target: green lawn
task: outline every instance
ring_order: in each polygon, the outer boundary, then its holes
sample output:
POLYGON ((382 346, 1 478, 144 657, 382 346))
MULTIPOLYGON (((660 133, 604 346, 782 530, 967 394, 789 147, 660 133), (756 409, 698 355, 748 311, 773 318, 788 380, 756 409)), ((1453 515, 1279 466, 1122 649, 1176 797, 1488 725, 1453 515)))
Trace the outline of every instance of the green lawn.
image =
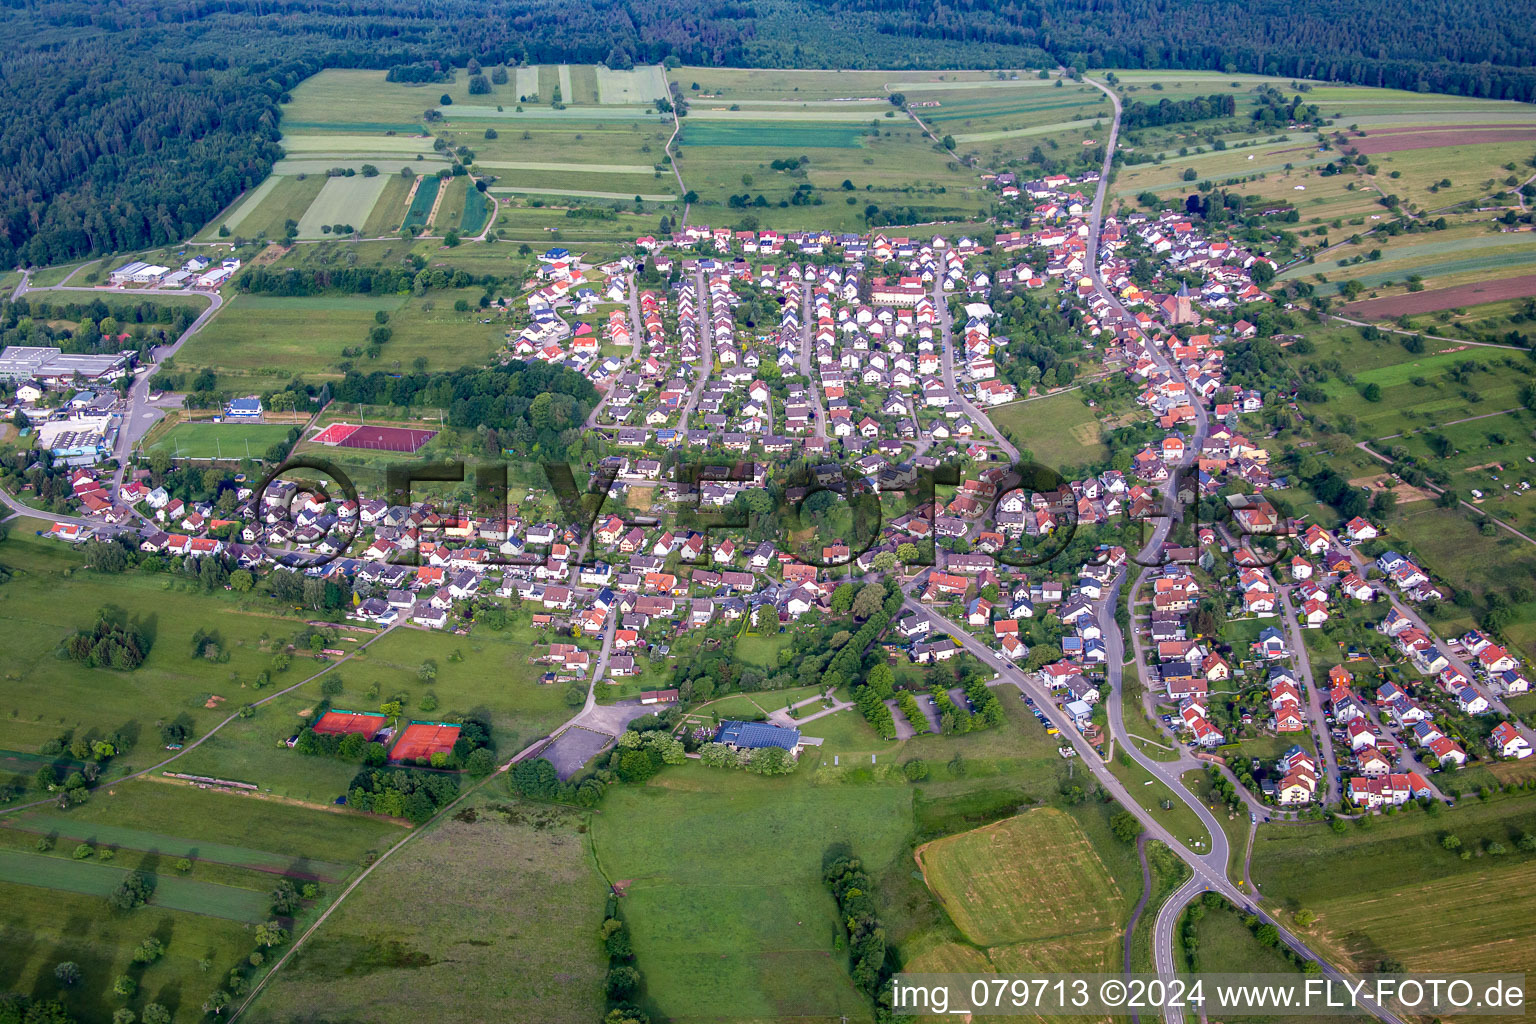
POLYGON ((848 843, 872 872, 880 872, 903 854, 911 822, 911 790, 902 784, 860 788, 808 785, 804 774, 772 779, 693 765, 670 769, 644 786, 612 789, 591 828, 596 857, 607 877, 628 882, 621 909, 631 929, 638 963, 647 974, 647 995, 659 1012, 674 1020, 849 1016, 851 1020, 869 1021, 870 1005, 848 980, 834 903, 820 880, 823 855, 831 844, 848 843))
POLYGON ((213 422, 181 422, 163 433, 147 446, 146 452, 163 451, 176 457, 188 459, 241 459, 249 457, 261 459, 273 444, 286 441, 293 425, 289 424, 245 422, 211 423, 213 422))
POLYGON ((275 387, 295 374, 340 375, 344 362, 365 371, 411 369, 418 358, 425 359, 429 369, 440 370, 487 363, 503 342, 505 326, 499 323, 484 324, 476 304, 482 292, 480 288, 430 293, 424 297, 377 296, 332 296, 293 298, 259 295, 237 295, 178 353, 179 366, 267 374, 275 387), (390 314, 390 336, 377 360, 369 360, 364 354, 380 309, 390 314), (471 310, 457 313, 452 307, 461 298, 471 301, 471 310))
MULTIPOLYGON (((68 736, 95 739, 115 734, 128 748, 111 764, 114 772, 161 756, 158 722, 182 719, 196 735, 231 714, 252 692, 248 685, 269 666, 278 640, 287 640, 297 623, 276 617, 264 597, 240 599, 228 592, 206 593, 200 584, 176 576, 130 571, 116 576, 80 569, 80 552, 32 534, 45 523, 29 520, 16 524, 0 547, 0 561, 16 574, 0 592, 0 614, 8 623, 8 661, 0 680, 0 700, 7 713, 0 720, 0 747, 31 753, 50 740, 68 736), (123 609, 154 641, 144 665, 130 673, 87 667, 58 655, 59 645, 77 630, 90 627, 101 608, 123 609), (199 629, 214 630, 227 660, 217 664, 190 655, 192 634, 199 629), (213 695, 221 698, 213 708, 205 707, 213 695)), ((298 666, 275 679, 297 681, 298 666)))
POLYGON ((1109 453, 1099 439, 1101 412, 1085 405, 1080 392, 1070 391, 1040 399, 1016 402, 986 411, 989 419, 1022 450, 1029 449, 1036 461, 1065 473, 1076 467, 1102 461, 1109 453))
MULTIPOLYGON (((129 873, 129 869, 60 857, 0 850, 0 881, 103 897, 114 891, 129 873)), ((153 901, 157 906, 246 922, 257 922, 267 918, 269 900, 266 892, 209 883, 167 875, 156 877, 153 901)))

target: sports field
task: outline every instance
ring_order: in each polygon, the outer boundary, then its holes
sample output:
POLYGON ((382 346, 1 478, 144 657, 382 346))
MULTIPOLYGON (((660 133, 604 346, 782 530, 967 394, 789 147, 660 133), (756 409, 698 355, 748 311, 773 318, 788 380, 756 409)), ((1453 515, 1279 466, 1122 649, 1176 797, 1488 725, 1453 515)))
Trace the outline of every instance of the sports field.
POLYGON ((392 760, 412 760, 430 757, 433 753, 450 752, 461 731, 460 725, 434 722, 410 722, 401 732, 390 753, 392 760))
POLYGON ((143 447, 146 452, 163 451, 175 457, 200 460, 262 458, 273 444, 286 441, 292 425, 279 423, 239 422, 215 423, 203 421, 177 423, 168 430, 146 437, 143 447))

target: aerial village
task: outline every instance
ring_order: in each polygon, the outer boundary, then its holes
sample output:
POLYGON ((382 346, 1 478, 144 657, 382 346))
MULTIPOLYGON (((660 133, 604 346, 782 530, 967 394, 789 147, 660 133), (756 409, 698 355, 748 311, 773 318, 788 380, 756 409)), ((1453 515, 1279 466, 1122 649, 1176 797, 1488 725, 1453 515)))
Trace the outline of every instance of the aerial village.
MULTIPOLYGON (((1167 744, 1231 765, 1255 806, 1286 814, 1344 803, 1366 810, 1444 796, 1439 779, 1472 760, 1529 757, 1531 736, 1502 702, 1531 686, 1522 661, 1481 632, 1437 638, 1414 608, 1441 596, 1430 568, 1407 559, 1363 516, 1335 531, 1282 516, 1268 500, 1270 454, 1249 427, 1265 398, 1225 382, 1223 346, 1256 334, 1238 310, 1268 300, 1251 271, 1268 260, 1169 213, 1105 220, 1090 252, 1092 178, 1021 181, 1002 173, 989 184, 1030 212, 1030 228, 999 233, 991 246, 970 237, 723 230, 692 224, 667 237, 638 237, 633 255, 593 266, 563 247, 545 252, 506 342, 506 357, 562 365, 589 378, 601 396, 586 425, 608 452, 590 473, 607 498, 590 528, 556 520, 532 493, 502 516, 417 504, 325 500, 282 480, 259 495, 243 481, 234 511, 172 498, 139 468, 112 473, 110 407, 94 441, 58 431, 49 442, 64 457, 95 449, 72 473, 81 516, 56 523, 51 533, 65 542, 132 530, 144 551, 182 560, 217 556, 250 571, 282 566, 335 583, 353 596, 347 617, 366 626, 461 630, 487 606, 509 611, 539 633, 549 683, 660 681, 674 644, 725 623, 792 629, 805 615, 827 614, 840 584, 896 576, 908 601, 882 638, 892 658, 925 666, 970 656, 994 672, 1035 679, 1090 743, 1104 750, 1106 702, 1117 688, 1167 744), (1044 396, 1050 388, 1006 374, 996 301, 1017 292, 1046 296, 1076 318, 1085 359, 1100 378, 1127 381, 1139 416, 1156 425, 1156 436, 1128 464, 1031 491, 1012 469, 1020 449, 994 426, 987 412, 1044 396), (746 508, 770 492, 792 507, 817 489, 871 496, 884 515, 864 544, 815 529, 812 542, 748 537, 749 529, 696 526, 699 514, 746 508), (1157 567, 1123 604, 1143 530, 1173 500, 1220 504, 1178 537, 1164 532, 1157 567), (1338 617, 1368 617, 1380 644, 1323 659, 1306 637, 1338 617), (1151 288, 1132 283, 1131 243, 1161 260, 1151 288), (690 481, 676 471, 681 463, 713 460, 723 471, 690 481), (1239 740, 1265 736, 1270 757, 1243 756, 1239 740), (957 482, 913 490, 920 477, 948 468, 957 482), (1066 555, 1041 561, 1020 557, 1056 540, 1066 555), (809 471, 786 483, 791 463, 809 471)), ((54 355, 6 351, 0 369, 37 382, 54 355)), ((769 730, 748 731, 746 744, 797 748, 769 730)), ((679 699, 660 683, 640 693, 648 704, 679 699)))

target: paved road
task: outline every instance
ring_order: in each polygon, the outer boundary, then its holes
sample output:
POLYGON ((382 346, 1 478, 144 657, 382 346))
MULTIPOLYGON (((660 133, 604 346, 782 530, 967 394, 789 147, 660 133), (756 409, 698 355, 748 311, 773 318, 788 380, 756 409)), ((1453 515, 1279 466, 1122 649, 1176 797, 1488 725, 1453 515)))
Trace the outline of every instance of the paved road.
POLYGON ((1007 440, 982 411, 966 398, 957 385, 954 366, 954 341, 952 319, 947 296, 942 287, 942 276, 936 275, 933 296, 941 329, 943 379, 951 397, 974 423, 988 434, 993 444, 1002 449, 1013 464, 1019 461, 1019 450, 1007 440))
POLYGON ((700 361, 696 369, 696 377, 680 420, 678 430, 686 433, 690 417, 712 372, 713 364, 713 326, 709 294, 702 270, 695 268, 695 281, 696 295, 695 312, 698 320, 699 340, 701 347, 700 361))
POLYGON ((826 440, 827 420, 825 405, 822 399, 819 377, 814 364, 814 338, 815 322, 814 317, 813 286, 808 281, 802 288, 801 342, 797 360, 798 371, 807 379, 813 414, 813 436, 826 440))
MULTIPOLYGON (((1228 848, 1225 833, 1206 807, 1183 787, 1176 776, 1169 781, 1170 770, 1144 755, 1124 737, 1121 671, 1125 660, 1123 642, 1113 611, 1127 571, 1119 572, 1100 603, 1100 624, 1104 631, 1108 655, 1109 691, 1109 722, 1112 737, 1118 735, 1123 750, 1156 777, 1170 782, 1170 788, 1194 810, 1211 834, 1211 851, 1201 856, 1172 838, 1136 801, 1122 797, 1123 787, 1104 785, 1141 821, 1153 837, 1161 839, 1192 868, 1192 877, 1162 906, 1154 926, 1154 963, 1158 974, 1168 979, 1175 975, 1174 955, 1177 926, 1184 907, 1205 890, 1219 892, 1235 906, 1249 910, 1277 927, 1284 942, 1301 956, 1318 961, 1325 976, 1339 978, 1338 971, 1316 955, 1282 925, 1256 906, 1227 879, 1228 848)), ((1114 111, 1099 181, 1089 216, 1089 268, 1096 292, 1134 329, 1135 321, 1103 281, 1099 258, 1103 211, 1121 119, 1121 103, 1114 91, 1091 79, 1084 79, 1111 99, 1114 111)), ((1159 550, 1181 511, 1171 485, 1164 501, 1164 516, 1142 553, 1142 561, 1159 550)), ((1185 461, 1195 460, 1209 430, 1209 413, 1198 400, 1194 405, 1196 416, 1193 440, 1187 445, 1185 461)), ((1173 364, 1161 349, 1142 335, 1143 347, 1164 372, 1177 377, 1173 364)), ((1114 778, 1096 757, 1084 757, 1085 762, 1101 781, 1114 778)), ((1370 1013, 1392 1024, 1402 1024, 1399 1018, 1382 1008, 1370 1006, 1370 1013)), ((1174 1008, 1164 1013, 1166 1024, 1183 1024, 1183 1009, 1174 1008)), ((1080 738, 1074 728, 1063 731, 1077 743, 1080 738)))
POLYGON ((1298 673, 1306 688, 1308 709, 1312 735, 1325 772, 1326 790, 1326 804, 1339 807, 1342 797, 1340 772, 1324 710, 1322 688, 1314 678, 1308 653, 1290 595, 1291 586, 1281 586, 1279 592, 1287 639, 1298 673))
MULTIPOLYGON (((111 493, 115 494, 122 483, 133 447, 163 415, 166 407, 150 405, 148 399, 154 366, 136 375, 127 400, 127 407, 122 416, 113 453, 119 464, 112 481, 111 493)), ((209 305, 172 344, 152 348, 148 354, 150 364, 156 364, 174 356, 190 337, 202 329, 225 303, 220 293, 207 291, 186 291, 173 294, 209 299, 209 305)), ((61 286, 47 287, 32 287, 25 273, 13 294, 13 298, 37 292, 74 292, 131 297, 133 293, 92 287, 61 286)))
POLYGON ((587 417, 586 426, 589 430, 596 427, 600 413, 606 406, 617 385, 616 377, 641 359, 644 336, 642 319, 639 307, 637 290, 633 272, 628 277, 628 299, 630 326, 632 343, 630 353, 625 357, 624 362, 600 400, 587 417))

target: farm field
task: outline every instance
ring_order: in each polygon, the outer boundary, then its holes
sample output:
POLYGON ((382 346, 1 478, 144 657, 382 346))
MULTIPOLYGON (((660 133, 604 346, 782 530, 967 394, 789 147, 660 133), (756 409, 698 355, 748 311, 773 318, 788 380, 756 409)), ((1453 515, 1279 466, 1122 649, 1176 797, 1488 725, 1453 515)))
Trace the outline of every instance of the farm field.
POLYGON ((1451 475, 1451 486, 1459 495, 1504 520, 1519 524, 1536 508, 1536 488, 1521 489, 1521 484, 1530 484, 1536 476, 1536 446, 1530 441, 1536 420, 1523 408, 1482 416, 1475 420, 1443 426, 1380 443, 1382 449, 1402 447, 1421 461, 1451 475), (1451 443, 1443 455, 1438 447, 1441 436, 1451 443))
MULTIPOLYGON (((1318 294, 1337 294, 1343 281, 1355 280, 1368 289, 1385 288, 1389 281, 1405 287, 1410 274, 1445 285, 1458 275, 1484 282, 1506 276, 1529 275, 1536 262, 1536 237, 1528 233, 1503 233, 1491 231, 1488 223, 1468 222, 1426 235, 1402 235, 1392 238, 1363 235, 1359 244, 1347 243, 1329 251, 1318 261, 1289 268, 1280 275, 1281 280, 1303 279, 1313 282, 1318 294), (1368 258, 1370 253, 1379 250, 1379 258, 1368 258)), ((1408 293, 1414 298, 1425 293, 1408 293)))
POLYGON ((442 180, 434 176, 421 178, 413 191, 411 200, 401 226, 419 231, 425 228, 434 207, 438 193, 442 186, 442 180))
MULTIPOLYGON (((242 294, 231 299, 227 308, 190 340, 178 355, 178 365, 269 374, 275 383, 286 381, 296 373, 340 376, 340 362, 357 359, 360 368, 367 366, 362 357, 379 310, 389 313, 391 335, 375 365, 379 370, 413 366, 417 358, 425 359, 427 368, 441 370, 486 363, 502 341, 503 327, 479 322, 486 318, 476 309, 456 313, 451 306, 461 294, 447 290, 423 297, 379 296, 344 296, 288 297, 242 294)), ((473 290, 475 301, 482 292, 473 290)))
POLYGON ((371 177, 363 175, 333 177, 328 179, 319 194, 299 222, 298 237, 302 239, 321 238, 334 225, 357 227, 366 224, 372 209, 391 177, 377 174, 371 177))
POLYGON ((592 825, 593 849, 606 877, 627 881, 621 908, 631 930, 637 961, 646 972, 648 995, 659 1012, 676 1021, 715 1019, 756 1020, 847 1015, 853 1021, 869 1021, 870 1005, 851 984, 836 937, 841 933, 834 902, 821 881, 822 860, 831 844, 846 843, 875 876, 903 855, 911 818, 911 790, 903 784, 855 788, 807 785, 804 766, 796 775, 770 779, 691 765, 670 769, 643 786, 611 789, 592 825))
POLYGON ((1100 462, 1109 454, 1106 446, 1099 440, 1101 414, 1087 406, 1077 392, 1069 391, 1048 397, 1011 403, 987 410, 987 417, 1021 449, 1029 449, 1036 461, 1065 473, 1074 467, 1100 462))
POLYGON ((204 237, 214 238, 220 225, 227 226, 232 234, 244 237, 282 237, 287 220, 299 222, 328 181, 322 173, 300 176, 273 175, 256 188, 235 209, 228 218, 209 225, 204 237))
POLYGON ((62 993, 67 1006, 86 1020, 110 1014, 112 978, 125 973, 138 981, 138 994, 126 1002, 138 1012, 150 1000, 168 1007, 177 1022, 200 1019, 199 1001, 209 982, 200 959, 222 974, 253 947, 249 923, 270 918, 268 895, 278 874, 317 878, 327 887, 350 876, 364 853, 393 841, 403 830, 380 819, 338 815, 144 779, 99 790, 91 801, 64 814, 50 808, 1 819, 0 882, 0 969, 31 991, 51 991, 53 965, 64 958, 80 964, 83 983, 62 993), (149 905, 129 913, 109 913, 102 897, 131 869, 155 874, 155 893, 149 905), (165 956, 149 966, 130 962, 137 943, 153 935, 165 945, 165 956), (69 855, 80 840, 116 852, 109 865, 100 854, 79 862, 69 855), (39 834, 52 837, 55 845, 47 856, 36 853, 32 843, 39 834), (194 862, 188 875, 172 871, 172 860, 185 856, 194 862))
MULTIPOLYGON (((988 825, 928 843, 918 849, 918 862, 932 903, 909 922, 899 915, 893 926, 908 971, 981 973, 1093 972, 1117 970, 1125 922, 1141 890, 1141 874, 1133 848, 1111 836, 1106 820, 1116 809, 1114 804, 1024 810, 988 825), (970 926, 978 926, 1006 936, 1029 936, 1021 940, 985 947, 971 937, 970 926)), ((980 1021, 1001 1022, 1019 1017, 981 1016, 980 1021)), ((918 902, 909 896, 908 908, 918 902)))
POLYGON ((1517 301, 1536 294, 1536 273, 1485 281, 1453 287, 1433 289, 1380 299, 1369 299, 1348 304, 1342 311, 1347 316, 1376 321, 1408 317, 1408 328, 1429 333, 1445 334, 1474 327, 1495 330, 1513 324, 1512 315, 1525 303, 1517 301), (1429 317, 1424 314, 1456 310, 1445 317, 1429 317))
POLYGON ((1406 352, 1395 335, 1384 335, 1379 341, 1347 345, 1340 336, 1326 335, 1317 343, 1318 359, 1328 354, 1343 361, 1346 373, 1353 374, 1353 385, 1335 377, 1320 385, 1329 400, 1307 408, 1326 419, 1353 416, 1356 428, 1347 432, 1364 439, 1383 438, 1433 428, 1487 413, 1498 413, 1520 407, 1519 391, 1536 370, 1528 360, 1514 351, 1494 348, 1461 346, 1445 342, 1426 342, 1426 351, 1420 355, 1406 352), (1361 391, 1372 384, 1380 388, 1381 401, 1361 401, 1361 391))
POLYGON ((2 819, 9 829, 118 848, 254 870, 299 875, 334 884, 350 876, 364 852, 387 845, 400 835, 401 827, 378 817, 325 812, 228 793, 210 792, 156 777, 124 784, 114 793, 64 813, 45 808, 2 819))
POLYGON ((200 1004, 210 979, 199 969, 199 961, 206 958, 223 970, 248 954, 252 945, 248 926, 241 922, 205 915, 179 912, 151 905, 127 915, 110 914, 102 897, 0 881, 0 967, 14 989, 53 996, 59 989, 52 974, 57 963, 66 959, 81 965, 82 983, 60 993, 69 1012, 82 1019, 105 1020, 124 1002, 112 993, 113 978, 125 973, 137 977, 140 996, 129 1004, 136 1009, 152 1001, 167 1007, 178 1024, 202 1019, 200 1004), (131 964, 131 954, 138 944, 150 936, 161 936, 167 953, 148 967, 131 964))
POLYGON ((410 193, 414 179, 397 174, 386 175, 386 183, 376 200, 366 220, 359 227, 364 237, 374 238, 395 234, 402 225, 406 208, 405 203, 410 193))
POLYGON ((917 849, 916 857, 925 876, 965 938, 979 946, 1000 946, 1087 933, 1100 942, 1115 925, 1121 894, 1074 818, 1058 809, 1043 808, 983 828, 938 840, 917 849))
POLYGON ((1474 970, 1473 964, 1497 964, 1501 970, 1531 970, 1533 945, 1530 940, 1531 902, 1536 896, 1531 882, 1536 866, 1529 854, 1463 859, 1441 847, 1441 836, 1454 833, 1467 849, 1481 851, 1487 842, 1500 842, 1513 851, 1513 839, 1536 826, 1536 806, 1524 796, 1467 801, 1432 818, 1416 810, 1374 820, 1370 829, 1353 828, 1337 836, 1322 825, 1261 828, 1255 843, 1252 873, 1265 893, 1291 911, 1306 907, 1319 915, 1316 925, 1302 932, 1359 969, 1372 971, 1383 958, 1399 960, 1410 970, 1474 970), (1475 914, 1464 913, 1472 892, 1498 890, 1502 899, 1475 914))
POLYGON ((246 1016, 253 1021, 286 1022, 316 1014, 339 1020, 367 1004, 371 1021, 419 1021, 421 1006, 431 1003, 435 1020, 467 1023, 482 1020, 486 1004, 515 1006, 519 1016, 559 1024, 585 1024, 603 1013, 602 984, 607 965, 598 936, 608 889, 586 846, 586 814, 558 807, 507 802, 499 785, 472 798, 452 817, 419 836, 373 873, 260 995, 246 1016), (507 947, 516 949, 517 970, 507 970, 507 947))

